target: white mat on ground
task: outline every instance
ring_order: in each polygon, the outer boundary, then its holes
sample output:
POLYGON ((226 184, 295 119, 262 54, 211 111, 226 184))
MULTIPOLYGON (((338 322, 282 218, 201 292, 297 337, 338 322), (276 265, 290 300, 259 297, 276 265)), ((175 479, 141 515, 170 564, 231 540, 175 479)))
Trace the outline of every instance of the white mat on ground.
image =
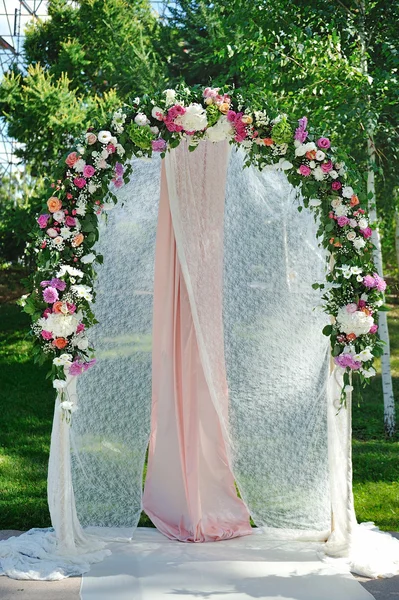
POLYGON ((113 554, 100 564, 93 565, 90 572, 82 578, 81 600, 170 600, 175 596, 181 600, 204 598, 208 600, 246 600, 255 598, 259 600, 373 600, 372 596, 343 567, 341 571, 319 560, 316 554, 321 545, 315 543, 272 541, 261 534, 212 543, 192 544, 170 541, 156 530, 140 528, 136 532, 132 543, 115 543, 109 544, 113 554))

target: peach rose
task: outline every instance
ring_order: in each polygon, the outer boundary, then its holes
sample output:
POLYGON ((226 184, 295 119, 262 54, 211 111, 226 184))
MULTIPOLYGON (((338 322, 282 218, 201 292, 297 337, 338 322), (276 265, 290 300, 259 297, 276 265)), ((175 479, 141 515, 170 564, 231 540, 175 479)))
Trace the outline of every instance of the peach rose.
POLYGON ((62 207, 62 203, 57 197, 53 196, 48 199, 47 204, 49 211, 52 213, 59 211, 62 207))
POLYGON ((65 338, 59 337, 61 338, 57 338, 51 343, 58 349, 62 349, 66 347, 68 343, 68 342, 65 338))
POLYGON ((66 164, 71 168, 73 167, 75 163, 79 160, 79 157, 77 152, 71 152, 67 157, 65 161, 66 164))
POLYGON ((274 144, 274 140, 271 138, 265 138, 264 137, 263 142, 265 146, 270 146, 274 144))
POLYGON ((88 145, 92 145, 93 144, 97 141, 97 135, 91 132, 87 132, 89 133, 86 133, 86 141, 88 145))
POLYGON ((243 115, 241 120, 242 120, 243 123, 247 125, 251 124, 253 122, 253 118, 249 115, 243 115))
POLYGON ((311 150, 306 152, 306 158, 308 158, 310 160, 314 160, 316 157, 316 152, 315 150, 311 150))
POLYGON ((81 232, 74 237, 72 241, 72 245, 73 247, 77 247, 81 245, 84 239, 84 236, 81 232))
POLYGON ((350 202, 350 206, 354 207, 354 206, 358 205, 360 201, 359 202, 358 196, 354 194, 355 195, 352 195, 350 202))
POLYGON ((229 110, 230 107, 228 103, 224 102, 219 105, 219 109, 222 114, 226 115, 229 110))
POLYGON ((62 301, 58 301, 54 303, 52 308, 54 313, 62 313, 63 302, 62 301))

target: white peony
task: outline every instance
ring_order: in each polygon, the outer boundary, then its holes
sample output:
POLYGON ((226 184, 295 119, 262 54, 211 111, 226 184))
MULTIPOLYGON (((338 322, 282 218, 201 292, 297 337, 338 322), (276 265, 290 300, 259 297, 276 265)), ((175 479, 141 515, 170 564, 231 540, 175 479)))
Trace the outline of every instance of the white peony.
POLYGON ((50 331, 54 337, 61 337, 66 338, 74 333, 81 319, 82 315, 81 312, 77 313, 65 315, 61 313, 50 313, 47 318, 42 318, 38 320, 38 324, 43 330, 50 331))
POLYGON ((102 144, 106 144, 110 143, 113 136, 112 136, 111 132, 110 132, 106 130, 101 130, 98 135, 98 141, 102 143, 102 144))
POLYGON ((313 174, 314 178, 318 181, 322 181, 325 177, 325 175, 321 168, 318 166, 313 170, 313 174))
POLYGON ((189 132, 196 131, 200 131, 204 130, 208 126, 206 110, 199 104, 193 103, 186 108, 186 112, 182 115, 180 115, 175 119, 175 123, 182 126, 185 131, 189 132))
POLYGON ((362 238, 359 237, 355 239, 353 243, 355 248, 358 250, 362 249, 366 245, 366 241, 362 238))
POLYGON ((326 156, 324 152, 320 150, 317 150, 315 158, 316 158, 316 160, 320 161, 324 160, 325 156, 326 156))
POLYGON ((348 210, 349 210, 347 206, 342 204, 338 206, 337 206, 334 211, 337 217, 343 216, 347 216, 348 210))
POLYGON ((339 309, 337 316, 337 321, 339 324, 341 331, 347 334, 353 333, 357 336, 367 334, 374 323, 373 317, 366 315, 363 311, 348 312, 347 307, 345 306, 339 309))
POLYGON ((164 117, 164 112, 160 107, 156 106, 154 106, 151 112, 152 117, 160 121, 162 121, 163 115, 164 117))
POLYGON ((80 259, 83 264, 88 264, 92 263, 95 259, 96 257, 94 253, 90 253, 81 257, 81 259, 80 259))
POLYGON ((168 107, 174 104, 175 103, 176 95, 176 91, 172 89, 167 89, 163 92, 166 96, 166 106, 168 107))
POLYGON ((134 119, 135 123, 140 126, 144 126, 150 123, 147 117, 144 113, 138 113, 134 119))
POLYGON ((342 190, 342 194, 344 198, 350 198, 354 195, 354 191, 352 187, 348 186, 344 186, 342 190))
POLYGON ((364 218, 360 218, 358 224, 360 228, 361 229, 366 229, 368 226, 368 220, 364 218))
POLYGON ((53 217, 55 221, 60 222, 62 222, 65 218, 65 213, 61 210, 53 213, 53 217))
POLYGON ((231 124, 228 120, 226 116, 222 115, 218 120, 216 124, 206 130, 206 137, 212 142, 219 142, 225 140, 231 139, 234 133, 233 128, 231 124))
POLYGON ((53 387, 56 389, 60 390, 65 388, 67 384, 66 380, 56 379, 53 381, 53 387))

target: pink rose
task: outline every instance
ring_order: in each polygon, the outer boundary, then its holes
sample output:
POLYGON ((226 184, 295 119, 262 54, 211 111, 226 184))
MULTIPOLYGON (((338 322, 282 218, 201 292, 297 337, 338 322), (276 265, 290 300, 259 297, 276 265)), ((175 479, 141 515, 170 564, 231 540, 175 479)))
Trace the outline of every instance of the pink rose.
POLYGON ((45 229, 47 226, 48 220, 50 216, 49 214, 43 214, 38 217, 37 221, 41 229, 45 229))
POLYGON ((73 182, 75 186, 79 188, 80 189, 82 189, 86 184, 87 183, 85 178, 81 177, 76 177, 78 178, 74 178, 73 182))
POLYGON ((235 111, 231 110, 230 109, 227 113, 227 120, 230 122, 234 122, 236 118, 237 114, 235 111))
POLYGON ((333 169, 333 164, 331 160, 328 161, 328 162, 321 164, 321 168, 324 173, 327 173, 333 169))
POLYGON ((47 318, 50 313, 51 315, 51 311, 52 312, 50 308, 46 308, 43 313, 42 316, 45 318, 47 318))
POLYGON ((378 326, 377 324, 373 324, 370 329, 369 332, 371 334, 375 334, 378 330, 378 326))
POLYGON ((53 338, 53 334, 49 331, 44 330, 41 332, 41 336, 46 340, 51 340, 53 338))
POLYGON ((58 236, 58 231, 54 228, 48 228, 46 232, 49 237, 54 238, 58 236))
POLYGON ((112 154, 116 152, 116 146, 114 144, 110 143, 106 146, 106 148, 109 154, 112 154))
POLYGON ((90 132, 86 133, 86 140, 87 144, 91 145, 95 143, 97 141, 97 137, 94 133, 90 132))
POLYGON ((299 168, 299 173, 304 176, 308 176, 311 174, 311 170, 309 166, 305 165, 301 165, 299 168))
POLYGON ((339 181, 333 181, 331 185, 332 190, 337 191, 341 189, 342 185, 339 181))
POLYGON ((79 323, 76 329, 76 334, 78 334, 85 330, 85 325, 83 323, 79 323))
POLYGON ((366 302, 363 300, 359 300, 358 305, 359 308, 363 308, 366 307, 366 302))
POLYGON ((79 156, 78 156, 77 152, 71 152, 67 157, 65 161, 66 164, 71 168, 73 167, 75 163, 79 160, 79 156))
POLYGON ((339 218, 338 216, 337 222, 340 227, 342 227, 346 226, 349 222, 349 218, 345 216, 340 216, 339 218))
POLYGON ((361 228, 360 232, 366 239, 371 237, 372 235, 372 229, 370 227, 366 227, 368 228, 362 229, 361 228))
POLYGON ((95 173, 95 168, 91 165, 85 165, 84 169, 83 170, 83 175, 85 178, 89 178, 93 176, 95 173))
POLYGON ((67 216, 65 220, 66 225, 69 227, 75 227, 76 223, 76 219, 74 217, 68 216, 67 216))
POLYGON ((324 149, 329 149, 331 145, 330 141, 329 139, 325 137, 322 137, 317 140, 317 144, 319 148, 324 149))

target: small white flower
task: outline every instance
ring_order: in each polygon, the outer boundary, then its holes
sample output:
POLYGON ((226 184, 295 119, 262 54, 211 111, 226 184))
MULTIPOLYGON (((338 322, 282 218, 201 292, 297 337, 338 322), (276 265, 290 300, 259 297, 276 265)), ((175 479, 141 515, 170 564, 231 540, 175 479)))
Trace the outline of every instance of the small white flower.
POLYGON ((317 150, 315 158, 316 158, 316 160, 320 161, 324 160, 325 156, 326 156, 324 152, 321 150, 317 150))
POLYGON ((344 198, 350 198, 354 195, 354 191, 352 187, 348 186, 344 186, 342 190, 342 194, 344 198))
POLYGON ((76 205, 76 213, 81 216, 85 216, 86 212, 86 205, 82 203, 83 204, 76 205))
POLYGON ((79 277, 83 277, 84 273, 80 270, 74 267, 72 267, 68 265, 62 265, 56 275, 57 278, 62 278, 67 273, 72 276, 79 277))
POLYGON ((324 173, 320 167, 316 167, 313 171, 313 175, 314 177, 317 181, 321 181, 325 178, 325 174, 324 173))
POLYGON ((73 363, 72 362, 72 355, 67 353, 65 353, 61 355, 60 356, 53 359, 53 364, 57 366, 68 366, 73 363))
POLYGON ((53 381, 53 387, 56 389, 60 390, 65 388, 67 384, 66 380, 56 379, 53 381))
POLYGON ((83 264, 88 264, 92 263, 95 259, 96 257, 94 253, 90 253, 81 257, 81 259, 80 259, 83 264))
POLYGON ((362 272, 363 271, 361 267, 356 266, 352 266, 351 269, 352 274, 357 275, 361 274, 362 272))
POLYGON ((81 284, 77 284, 72 286, 71 285, 71 289, 72 293, 76 294, 77 297, 82 297, 91 303, 92 299, 91 289, 89 286, 81 284))
POLYGON ((319 199, 310 199, 309 202, 309 206, 311 206, 316 207, 321 205, 322 203, 323 202, 319 199))
POLYGON ((346 236, 349 241, 354 241, 356 237, 356 233, 353 231, 349 231, 351 232, 348 232, 347 236, 346 236))
POLYGON ((60 403, 60 408, 65 411, 74 412, 77 410, 77 405, 70 401, 64 401, 60 403))
POLYGON ((361 275, 357 275, 357 276, 356 278, 357 282, 362 282, 363 280, 363 276, 361 275))
POLYGON ((84 146, 80 145, 77 145, 77 152, 82 155, 83 155, 85 150, 84 146))
POLYGON ((339 174, 333 169, 330 171, 329 171, 328 175, 333 179, 334 179, 338 178, 339 174))
POLYGON ((88 186, 88 190, 90 194, 96 193, 95 192, 97 188, 97 185, 95 183, 91 182, 90 182, 88 186))
POLYGON ((368 226, 368 220, 364 218, 360 218, 358 224, 360 228, 361 229, 366 229, 368 226))
POLYGON ((362 375, 366 378, 370 378, 376 375, 376 370, 372 367, 371 366, 368 370, 363 369, 360 371, 362 375))
POLYGON ((347 393, 351 393, 354 389, 355 388, 351 385, 349 385, 347 384, 344 388, 344 392, 347 393))
POLYGON ((60 234, 63 239, 68 239, 74 235, 72 231, 67 227, 64 227, 60 229, 60 234))
POLYGON ((105 147, 101 152, 101 156, 103 159, 107 159, 109 155, 109 153, 107 149, 105 147))
POLYGON ((106 130, 101 130, 98 135, 98 139, 102 144, 106 144, 110 143, 113 136, 112 136, 111 132, 110 132, 106 130))
POLYGON ((65 217, 65 213, 61 210, 53 213, 53 217, 55 221, 60 222, 64 221, 65 217))
POLYGON ((364 293, 363 293, 360 298, 362 300, 366 302, 367 302, 368 298, 368 294, 364 293))
POLYGON ((358 250, 362 249, 366 245, 366 241, 362 238, 359 237, 355 239, 353 243, 355 248, 358 250))
POLYGON ((120 156, 123 156, 125 154, 125 150, 121 144, 117 144, 116 147, 117 154, 120 156))
POLYGON ((157 135, 159 132, 159 128, 156 126, 152 126, 151 128, 150 126, 150 131, 155 135, 157 135))
POLYGON ((172 89, 167 89, 163 92, 166 96, 166 106, 168 107, 174 104, 175 103, 176 95, 176 91, 172 89))
POLYGON ((309 166, 311 169, 315 169, 316 167, 316 165, 315 160, 314 162, 313 160, 309 162, 309 166))
POLYGON ((134 119, 135 123, 140 126, 144 126, 150 123, 147 117, 144 113, 138 113, 134 119))

